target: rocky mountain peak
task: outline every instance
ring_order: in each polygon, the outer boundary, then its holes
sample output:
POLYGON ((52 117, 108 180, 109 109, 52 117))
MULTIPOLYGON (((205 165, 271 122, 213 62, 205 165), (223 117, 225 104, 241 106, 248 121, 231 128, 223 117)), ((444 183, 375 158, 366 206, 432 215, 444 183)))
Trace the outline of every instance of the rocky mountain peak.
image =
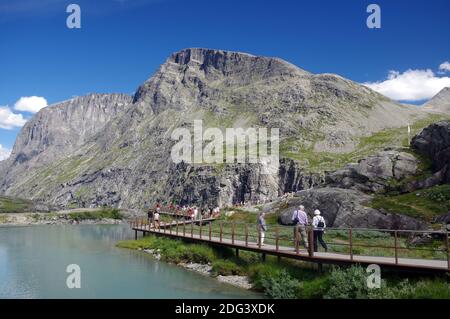
POLYGON ((439 92, 430 100, 426 103, 425 102, 424 107, 426 110, 450 114, 450 87, 445 87, 439 92))
POLYGON ((222 71, 228 75, 234 71, 241 71, 248 66, 257 67, 252 70, 244 69, 247 71, 256 71, 265 69, 266 72, 278 70, 279 72, 283 71, 287 73, 291 72, 298 73, 307 73, 294 65, 288 62, 278 58, 268 57, 262 57, 240 52, 218 50, 214 49, 196 48, 188 48, 172 54, 167 61, 169 63, 174 63, 180 65, 187 65, 192 66, 196 65, 201 69, 205 71, 212 68, 217 70, 222 71))

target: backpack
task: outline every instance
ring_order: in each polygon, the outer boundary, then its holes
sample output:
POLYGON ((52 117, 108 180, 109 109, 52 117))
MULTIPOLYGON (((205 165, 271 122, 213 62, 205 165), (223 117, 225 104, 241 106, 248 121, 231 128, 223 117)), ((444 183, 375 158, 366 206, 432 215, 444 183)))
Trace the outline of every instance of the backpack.
POLYGON ((295 216, 293 220, 294 225, 297 225, 299 222, 298 214, 298 210, 297 209, 294 213, 294 217, 295 216))
POLYGON ((323 217, 321 217, 317 225, 318 228, 324 228, 325 226, 324 220, 323 217))

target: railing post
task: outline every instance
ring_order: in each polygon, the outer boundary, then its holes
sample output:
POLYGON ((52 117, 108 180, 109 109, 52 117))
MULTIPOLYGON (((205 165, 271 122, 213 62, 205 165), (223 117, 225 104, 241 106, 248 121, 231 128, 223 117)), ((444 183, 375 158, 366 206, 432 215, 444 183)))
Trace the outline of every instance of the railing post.
POLYGON ((222 242, 223 234, 223 225, 221 221, 220 223, 220 242, 222 242))
POLYGON ((394 247, 395 261, 396 266, 398 263, 398 232, 399 231, 395 230, 394 235, 394 247))
POLYGON ((261 238, 262 236, 260 227, 258 225, 258 247, 261 248, 261 238))
POLYGON ((353 231, 351 226, 349 229, 349 240, 350 256, 350 260, 353 261, 353 231))
POLYGON ((448 270, 450 270, 450 262, 449 245, 449 238, 448 234, 449 232, 450 231, 446 230, 446 237, 445 235, 446 240, 446 244, 447 258, 448 270))
POLYGON ((294 242, 296 254, 299 254, 299 226, 296 225, 294 229, 294 242))
POLYGON ((170 222, 169 225, 169 233, 171 236, 172 232, 172 222, 170 222))
POLYGON ((192 221, 191 224, 191 238, 193 238, 193 233, 194 225, 194 221, 192 221))
POLYGON ((235 222, 233 222, 232 225, 232 243, 234 246, 235 232, 235 222))
POLYGON ((209 223, 209 241, 211 241, 212 237, 212 229, 211 220, 209 223))
POLYGON ((177 218, 176 220, 176 234, 178 237, 179 228, 179 224, 178 226, 179 223, 177 218))
POLYGON ((200 225, 199 234, 200 239, 202 239, 202 223, 203 225, 202 221, 200 221, 200 225))
POLYGON ((313 257, 314 255, 314 245, 313 230, 311 226, 308 230, 308 240, 309 244, 308 247, 309 257, 313 257))
POLYGON ((245 245, 248 246, 248 226, 249 225, 245 224, 245 245))
POLYGON ((187 236, 186 235, 186 221, 183 221, 183 237, 187 236))
POLYGON ((279 249, 279 227, 277 224, 276 229, 276 250, 278 253, 279 249))

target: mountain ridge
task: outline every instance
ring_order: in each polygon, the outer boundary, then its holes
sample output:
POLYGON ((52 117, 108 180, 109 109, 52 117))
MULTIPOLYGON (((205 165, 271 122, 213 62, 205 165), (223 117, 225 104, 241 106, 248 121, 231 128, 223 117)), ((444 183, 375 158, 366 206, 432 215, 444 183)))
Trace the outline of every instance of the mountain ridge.
POLYGON ((305 189, 320 183, 320 176, 308 170, 311 164, 301 158, 308 153, 334 155, 357 150, 361 139, 386 129, 403 127, 428 115, 414 107, 404 106, 385 97, 360 84, 333 74, 312 74, 278 58, 267 58, 227 51, 197 48, 182 50, 171 55, 155 74, 140 86, 133 97, 124 98, 120 111, 111 115, 102 127, 98 127, 82 138, 82 142, 55 157, 50 153, 38 168, 28 161, 14 163, 18 149, 0 172, 0 192, 11 195, 20 194, 58 206, 94 207, 104 205, 132 208, 138 208, 155 202, 172 200, 182 203, 225 205, 246 200, 263 201, 275 198, 284 192, 305 189), (280 127, 282 159, 277 174, 263 175, 261 164, 202 165, 174 164, 170 158, 170 150, 174 143, 169 136, 176 127, 190 127, 194 120, 203 120, 205 127, 259 127, 280 127))

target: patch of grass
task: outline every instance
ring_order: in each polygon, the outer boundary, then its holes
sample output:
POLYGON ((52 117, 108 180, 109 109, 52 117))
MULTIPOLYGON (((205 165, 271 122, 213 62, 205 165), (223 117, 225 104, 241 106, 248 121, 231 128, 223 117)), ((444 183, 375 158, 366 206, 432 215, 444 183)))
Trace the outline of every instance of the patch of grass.
POLYGON ((69 213, 67 218, 78 221, 87 220, 95 220, 106 219, 106 218, 110 219, 114 219, 118 220, 123 219, 123 216, 118 209, 109 209, 105 208, 100 211, 87 212, 83 212, 69 213))
POLYGON ((168 262, 177 263, 185 262, 202 263, 209 263, 216 259, 217 254, 212 247, 206 245, 190 244, 184 243, 180 240, 175 240, 153 236, 147 236, 147 237, 134 241, 122 241, 117 244, 117 247, 133 249, 149 249, 158 250, 161 256, 161 259, 168 262))
POLYGON ((434 217, 447 213, 450 209, 450 184, 440 185, 434 187, 405 194, 391 196, 387 195, 378 195, 369 203, 367 205, 376 209, 382 209, 391 213, 395 213, 423 219, 429 222, 433 220, 434 217))
POLYGON ((217 275, 229 276, 230 275, 243 275, 245 274, 245 270, 239 265, 238 265, 236 261, 231 260, 227 260, 217 259, 219 260, 214 260, 212 263, 212 272, 217 275))
POLYGON ((0 196, 0 213, 22 213, 31 210, 34 206, 32 202, 27 200, 20 199, 11 197, 0 196))

